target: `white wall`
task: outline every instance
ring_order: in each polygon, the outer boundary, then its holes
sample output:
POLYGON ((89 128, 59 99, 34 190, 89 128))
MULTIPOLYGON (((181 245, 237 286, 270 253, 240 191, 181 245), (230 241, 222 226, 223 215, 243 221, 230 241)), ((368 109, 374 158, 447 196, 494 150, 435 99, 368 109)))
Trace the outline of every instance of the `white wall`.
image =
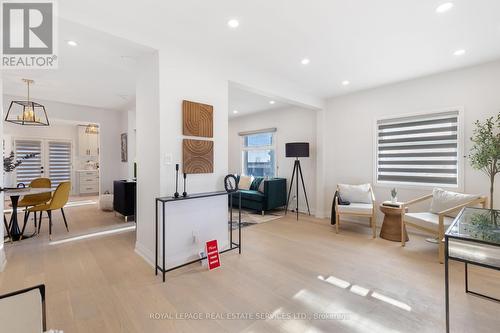
MULTIPOLYGON (((426 77, 340 97, 329 100, 325 119, 326 129, 324 139, 326 145, 325 154, 325 209, 329 210, 334 192, 337 183, 355 183, 374 182, 373 176, 374 160, 374 122, 379 117, 415 113, 436 110, 442 108, 460 106, 464 108, 465 135, 465 153, 469 151, 471 144, 470 140, 475 120, 497 115, 500 110, 500 95, 498 91, 500 84, 500 61, 478 66, 426 77)), ((470 193, 479 193, 487 195, 489 190, 488 179, 481 172, 472 169, 466 160, 464 191, 470 193)), ((407 189, 399 188, 398 199, 404 201, 429 192, 429 190, 407 189)), ((390 188, 376 186, 375 191, 378 201, 388 200, 390 188)), ((495 205, 500 206, 500 183, 497 178, 495 205)))
MULTIPOLYGON (((242 145, 242 138, 237 134, 240 132, 276 127, 277 131, 275 135, 276 145, 276 151, 277 177, 287 178, 287 188, 289 187, 294 164, 294 158, 285 158, 285 143, 290 142, 310 142, 310 157, 301 159, 301 165, 309 201, 310 209, 313 214, 316 210, 316 116, 316 111, 299 108, 286 108, 282 109, 262 112, 231 118, 229 122, 229 173, 242 174, 242 157, 241 153, 242 145)), ((299 183, 299 211, 307 212, 307 208, 301 187, 299 183)), ((291 200, 289 209, 295 208, 296 202, 291 200)), ((295 196, 295 184, 294 184, 291 198, 295 196)))
POLYGON ((154 206, 156 197, 160 195, 160 153, 160 122, 159 99, 158 52, 138 58, 138 74, 136 82, 136 121, 137 131, 136 135, 137 155, 137 209, 136 250, 148 263, 154 263, 155 253, 155 235, 154 231, 155 213, 154 206))
MULTIPOLYGON (((97 123, 100 127, 100 174, 101 192, 108 190, 112 193, 114 180, 127 178, 127 164, 121 163, 120 148, 120 138, 122 117, 126 117, 126 113, 114 110, 101 109, 85 106, 62 103, 53 101, 36 100, 45 106, 49 120, 54 119, 65 121, 88 123, 97 123)), ((18 99, 24 99, 24 97, 4 95, 3 98, 4 115, 7 111, 11 100, 18 99)), ((26 127, 22 129, 27 133, 32 129, 26 127)))
POLYGON ((126 111, 128 115, 127 117, 128 121, 127 122, 128 144, 128 178, 134 178, 134 162, 136 162, 136 113, 134 109, 126 111))

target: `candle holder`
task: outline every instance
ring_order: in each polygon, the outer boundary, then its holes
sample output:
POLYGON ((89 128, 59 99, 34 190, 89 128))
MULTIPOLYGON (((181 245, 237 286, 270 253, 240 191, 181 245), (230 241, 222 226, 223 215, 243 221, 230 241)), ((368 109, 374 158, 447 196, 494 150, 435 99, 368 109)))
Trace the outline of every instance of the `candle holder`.
POLYGON ((186 173, 184 173, 183 176, 184 186, 184 190, 182 194, 183 197, 187 197, 186 186, 186 173))
POLYGON ((176 198, 179 198, 178 185, 178 178, 179 168, 179 164, 176 164, 176 190, 174 194, 175 199, 176 198))

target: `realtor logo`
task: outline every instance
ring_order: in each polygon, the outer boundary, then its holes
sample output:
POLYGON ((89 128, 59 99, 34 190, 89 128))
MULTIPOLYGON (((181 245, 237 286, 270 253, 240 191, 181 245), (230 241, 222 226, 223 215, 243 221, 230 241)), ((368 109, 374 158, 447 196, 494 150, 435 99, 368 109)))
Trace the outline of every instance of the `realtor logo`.
POLYGON ((4 1, 2 4, 2 64, 3 68, 55 68, 57 64, 57 57, 55 53, 55 44, 56 40, 55 35, 55 2, 50 0, 38 1, 29 1, 31 2, 11 1, 4 1))

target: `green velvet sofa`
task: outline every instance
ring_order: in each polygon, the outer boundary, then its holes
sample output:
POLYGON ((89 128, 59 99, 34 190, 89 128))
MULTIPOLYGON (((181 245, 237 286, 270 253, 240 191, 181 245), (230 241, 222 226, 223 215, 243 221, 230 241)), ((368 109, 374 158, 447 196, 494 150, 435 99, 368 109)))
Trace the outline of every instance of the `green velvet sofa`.
MULTIPOLYGON (((240 190, 241 194, 241 204, 243 208, 259 211, 264 215, 266 211, 286 206, 286 196, 287 190, 285 178, 277 178, 265 179, 260 177, 256 177, 253 182, 249 190, 240 190), (264 181, 263 192, 259 192, 258 190, 260 183, 264 181)), ((238 207, 238 193, 233 193, 233 207, 238 207)), ((236 178, 239 182, 239 177, 236 178)))

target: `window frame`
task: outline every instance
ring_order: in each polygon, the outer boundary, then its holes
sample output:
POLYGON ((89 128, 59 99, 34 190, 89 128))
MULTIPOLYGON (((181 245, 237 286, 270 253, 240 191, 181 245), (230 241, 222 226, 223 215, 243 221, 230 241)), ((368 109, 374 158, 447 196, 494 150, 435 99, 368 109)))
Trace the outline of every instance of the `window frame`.
POLYGON ((240 148, 241 160, 241 175, 253 176, 246 174, 245 159, 244 154, 246 151, 259 150, 272 150, 274 155, 273 177, 277 177, 277 171, 278 169, 276 156, 276 131, 254 131, 257 133, 248 134, 240 136, 240 142, 241 150, 240 148), (271 134, 271 145, 259 146, 245 147, 245 138, 251 135, 255 135, 258 134, 271 134))
POLYGON ((373 166, 372 170, 373 184, 378 187, 385 188, 391 188, 417 190, 431 190, 438 187, 450 190, 460 191, 460 192, 464 190, 464 180, 465 162, 466 158, 465 153, 465 135, 464 112, 464 107, 459 106, 457 107, 449 107, 429 110, 412 113, 384 116, 374 118, 373 125, 372 142, 372 156, 373 166), (451 184, 434 184, 436 185, 412 183, 398 182, 378 181, 378 122, 384 120, 392 120, 416 117, 423 117, 435 115, 447 112, 457 112, 458 125, 457 132, 457 185, 451 184))

